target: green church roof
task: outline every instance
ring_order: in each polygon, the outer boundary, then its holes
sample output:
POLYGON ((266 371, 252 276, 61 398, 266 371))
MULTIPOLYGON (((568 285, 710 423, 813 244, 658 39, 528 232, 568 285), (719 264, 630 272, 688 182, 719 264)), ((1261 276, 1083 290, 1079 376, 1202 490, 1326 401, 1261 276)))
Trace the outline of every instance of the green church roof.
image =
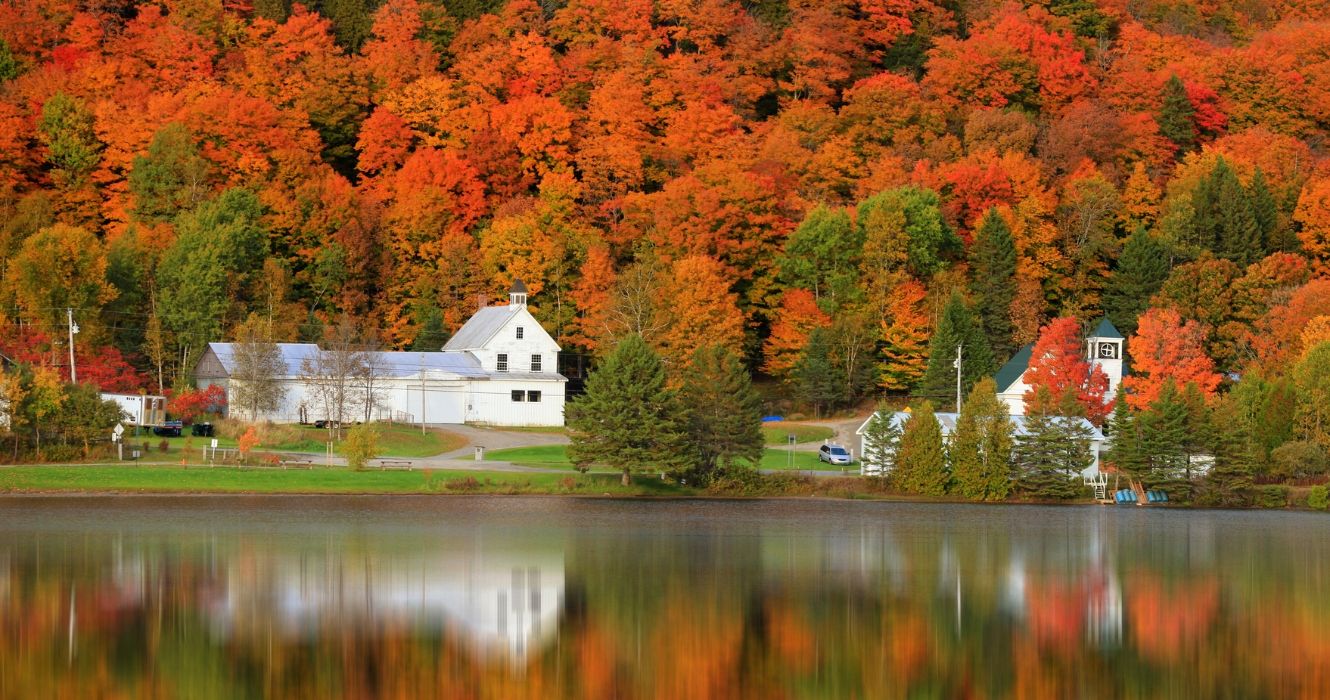
POLYGON ((998 392, 1004 392, 1013 384, 1018 381, 1027 368, 1031 359, 1033 344, 1028 344, 1023 347, 999 369, 995 376, 998 392))
POLYGON ((1112 339, 1123 339, 1124 337, 1106 316, 1100 322, 1090 337, 1112 339))

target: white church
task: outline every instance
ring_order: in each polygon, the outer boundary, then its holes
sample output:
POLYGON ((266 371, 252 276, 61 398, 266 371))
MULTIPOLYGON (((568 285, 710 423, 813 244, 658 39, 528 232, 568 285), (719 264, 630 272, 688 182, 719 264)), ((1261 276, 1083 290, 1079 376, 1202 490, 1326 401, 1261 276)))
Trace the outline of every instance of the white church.
MULTIPOLYGON (((366 352, 372 380, 358 379, 350 392, 355 409, 348 420, 364 419, 429 425, 468 423, 493 426, 532 427, 563 426, 566 379, 557 372, 559 346, 527 309, 527 289, 519 279, 511 288, 509 303, 479 309, 438 352, 366 352)), ((279 407, 253 418, 286 423, 307 423, 330 418, 315 391, 306 366, 317 363, 323 350, 316 344, 278 343, 284 369, 279 379, 286 391, 279 407)), ((230 394, 236 368, 236 343, 209 343, 195 368, 194 379, 199 390, 217 384, 230 394)), ((230 406, 232 412, 243 410, 238 406, 230 406)))
MULTIPOLYGON (((1025 380, 1032 356, 1033 344, 1022 347, 995 375, 998 398, 1006 404, 1013 426, 1014 439, 1019 440, 1026 434, 1025 417, 1026 413, 1025 396, 1031 387, 1025 380)), ((1086 340, 1086 356, 1092 366, 1097 366, 1107 375, 1109 382, 1107 397, 1114 397, 1125 372, 1123 345, 1126 340, 1108 319, 1104 317, 1086 340)), ((1076 422, 1091 437, 1089 446, 1094 460, 1081 474, 1087 480, 1096 479, 1100 473, 1100 456, 1106 441, 1102 431, 1085 418, 1063 418, 1057 420, 1076 422)), ((939 412, 935 414, 940 426, 944 442, 948 442, 960 414, 939 412)), ((860 438, 860 456, 869 452, 870 444, 867 432, 869 424, 877 414, 873 413, 855 432, 860 438)), ((908 411, 893 413, 892 420, 896 427, 902 427, 911 415, 908 411)), ((871 465, 863 464, 860 473, 867 475, 880 475, 871 465)))

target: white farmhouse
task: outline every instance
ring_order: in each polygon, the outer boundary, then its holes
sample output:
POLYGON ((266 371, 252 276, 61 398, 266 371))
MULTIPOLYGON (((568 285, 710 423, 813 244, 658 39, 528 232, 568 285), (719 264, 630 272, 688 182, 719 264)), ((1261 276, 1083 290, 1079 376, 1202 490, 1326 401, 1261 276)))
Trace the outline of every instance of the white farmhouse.
MULTIPOLYGON (((1052 421, 1061 422, 1070 421, 1078 425, 1089 437, 1089 448, 1094 461, 1082 471, 1082 477, 1088 480, 1097 477, 1100 473, 1100 457, 1105 441, 1103 433, 1087 419, 1080 417, 1054 417, 1052 421)), ((934 413, 940 425, 944 446, 949 443, 959 417, 958 413, 934 413)), ((868 455, 872 446, 867 430, 870 423, 878 413, 874 413, 867 418, 855 432, 860 436, 860 455, 868 455)), ((1013 439, 1018 442, 1028 435, 1025 415, 1011 415, 1013 439)), ((892 413, 893 424, 902 430, 913 414, 907 411, 892 413)), ((861 475, 880 475, 871 466, 861 460, 861 475)))
MULTIPOLYGON (((367 352, 372 380, 359 379, 352 390, 353 415, 362 420, 382 420, 426 424, 453 424, 472 423, 499 426, 563 426, 566 378, 556 372, 559 346, 527 310, 527 289, 519 280, 510 291, 510 304, 482 308, 457 331, 440 352, 367 352)), ((309 422, 327 418, 303 369, 307 361, 315 362, 322 351, 314 344, 279 343, 284 369, 280 381, 287 387, 282 405, 259 418, 280 422, 309 422)), ((227 391, 234 380, 236 344, 210 342, 193 373, 200 390, 215 384, 227 391)))
MULTIPOLYGON (((1106 399, 1114 396, 1125 372, 1123 346, 1125 341, 1122 335, 1108 319, 1104 318, 1086 340, 1087 358, 1092 366, 1098 366, 1107 375, 1109 383, 1106 399)), ((995 376, 999 399, 1007 404, 1009 413, 1014 417, 1026 414, 1025 395, 1031 386, 1024 379, 1030 364, 1033 346, 1027 345, 1018 351, 1014 357, 1001 367, 995 376)))

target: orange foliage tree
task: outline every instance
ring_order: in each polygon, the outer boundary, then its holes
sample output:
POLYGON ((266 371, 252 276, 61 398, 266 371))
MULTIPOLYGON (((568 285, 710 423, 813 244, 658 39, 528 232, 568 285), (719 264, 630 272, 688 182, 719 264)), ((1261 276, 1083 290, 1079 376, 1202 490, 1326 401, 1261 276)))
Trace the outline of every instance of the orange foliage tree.
POLYGON ((1129 405, 1138 410, 1143 410, 1157 400, 1163 387, 1170 384, 1180 392, 1188 383, 1194 383, 1206 397, 1212 396, 1223 378, 1214 370, 1214 362, 1204 353, 1205 330, 1201 323, 1189 320, 1184 321, 1176 310, 1152 308, 1141 315, 1137 332, 1129 341, 1128 349, 1132 360, 1132 374, 1123 379, 1129 405))

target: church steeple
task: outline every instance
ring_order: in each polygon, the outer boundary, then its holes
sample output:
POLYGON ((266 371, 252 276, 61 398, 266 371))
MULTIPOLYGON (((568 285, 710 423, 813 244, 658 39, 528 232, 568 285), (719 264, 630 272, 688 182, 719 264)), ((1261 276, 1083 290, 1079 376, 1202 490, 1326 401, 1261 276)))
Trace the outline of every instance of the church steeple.
POLYGON ((517 278, 514 282, 510 291, 510 305, 517 306, 526 306, 527 302, 527 288, 521 280, 517 278))
POLYGON ((1125 371, 1124 358, 1124 338, 1107 317, 1104 317, 1087 339, 1087 356, 1091 364, 1100 367, 1109 378, 1109 395, 1115 393, 1125 371))

